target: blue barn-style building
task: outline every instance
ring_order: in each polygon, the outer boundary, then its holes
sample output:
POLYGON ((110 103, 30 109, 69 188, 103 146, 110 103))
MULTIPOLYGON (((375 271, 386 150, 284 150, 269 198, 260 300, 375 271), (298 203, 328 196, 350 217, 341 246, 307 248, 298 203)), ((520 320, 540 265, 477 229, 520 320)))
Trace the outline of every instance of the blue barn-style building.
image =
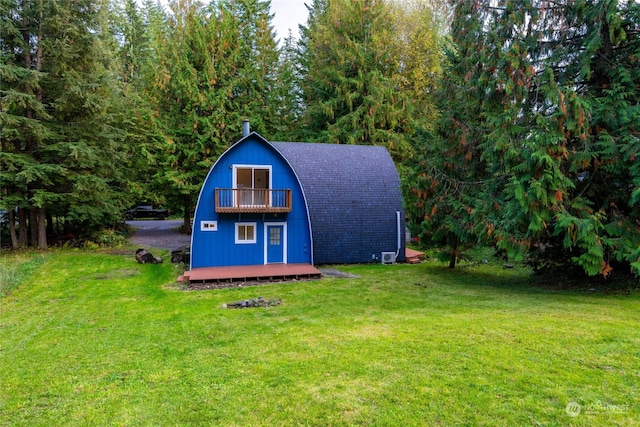
POLYGON ((280 264, 306 264, 313 265, 403 261, 405 256, 404 217, 398 171, 385 147, 288 142, 270 142, 255 132, 246 131, 244 137, 223 153, 209 172, 200 192, 195 212, 191 246, 191 268, 280 264))

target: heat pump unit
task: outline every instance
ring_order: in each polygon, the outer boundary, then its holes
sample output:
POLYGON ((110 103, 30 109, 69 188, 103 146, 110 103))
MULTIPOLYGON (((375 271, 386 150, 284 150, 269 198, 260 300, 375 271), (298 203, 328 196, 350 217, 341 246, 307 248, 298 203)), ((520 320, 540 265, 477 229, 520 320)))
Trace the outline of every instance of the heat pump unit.
POLYGON ((394 252, 382 252, 381 255, 381 260, 382 264, 391 264, 395 263, 396 259, 396 253, 394 252))

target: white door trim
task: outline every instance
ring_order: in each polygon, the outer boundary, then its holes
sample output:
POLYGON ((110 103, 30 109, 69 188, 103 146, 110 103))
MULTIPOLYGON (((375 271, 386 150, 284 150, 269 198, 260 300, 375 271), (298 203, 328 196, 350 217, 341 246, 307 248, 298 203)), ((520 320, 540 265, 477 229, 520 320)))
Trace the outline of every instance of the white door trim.
POLYGON ((287 265, 287 243, 288 239, 287 226, 287 222, 264 222, 264 264, 267 265, 268 263, 268 248, 269 238, 267 230, 269 226, 282 226, 283 228, 282 242, 283 246, 283 263, 287 265))

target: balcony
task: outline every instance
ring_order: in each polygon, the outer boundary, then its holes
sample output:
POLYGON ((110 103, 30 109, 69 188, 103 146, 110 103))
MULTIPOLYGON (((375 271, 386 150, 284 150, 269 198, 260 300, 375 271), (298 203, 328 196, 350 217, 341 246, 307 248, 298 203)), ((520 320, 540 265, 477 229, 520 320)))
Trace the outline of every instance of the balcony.
POLYGON ((286 213, 291 212, 292 200, 292 194, 290 189, 251 189, 247 188, 235 189, 215 188, 215 209, 217 213, 286 213))

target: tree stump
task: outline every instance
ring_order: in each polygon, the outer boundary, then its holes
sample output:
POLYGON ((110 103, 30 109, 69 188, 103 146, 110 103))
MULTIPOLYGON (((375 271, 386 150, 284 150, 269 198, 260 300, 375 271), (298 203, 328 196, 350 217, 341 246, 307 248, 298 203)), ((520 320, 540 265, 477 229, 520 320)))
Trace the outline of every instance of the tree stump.
POLYGON ((151 264, 155 264, 162 263, 163 261, 161 257, 155 257, 149 252, 144 249, 138 249, 135 256, 137 261, 142 264, 151 263, 151 264))

